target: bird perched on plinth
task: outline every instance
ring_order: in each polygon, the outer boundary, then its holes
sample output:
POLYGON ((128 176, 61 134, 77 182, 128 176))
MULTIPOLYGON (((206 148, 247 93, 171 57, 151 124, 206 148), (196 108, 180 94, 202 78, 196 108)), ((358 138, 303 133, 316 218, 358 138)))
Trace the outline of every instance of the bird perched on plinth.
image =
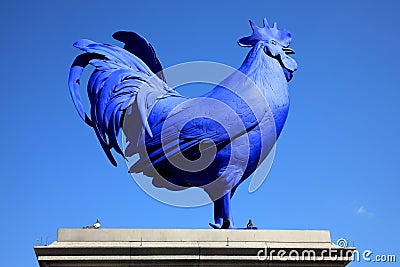
POLYGON ((98 217, 96 221, 93 225, 93 228, 96 229, 100 228, 101 224, 100 225, 100 221, 98 217))
POLYGON ((91 226, 87 226, 81 227, 84 229, 99 229, 101 225, 100 222, 99 218, 97 218, 96 222, 91 226))

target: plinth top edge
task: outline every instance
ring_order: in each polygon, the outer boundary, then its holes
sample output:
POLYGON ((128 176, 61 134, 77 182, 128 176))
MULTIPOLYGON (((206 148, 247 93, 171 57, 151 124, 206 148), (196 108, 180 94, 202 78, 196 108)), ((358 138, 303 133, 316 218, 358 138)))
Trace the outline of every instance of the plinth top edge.
POLYGON ((226 230, 204 229, 159 229, 115 228, 87 229, 59 228, 57 242, 130 242, 134 241, 167 242, 219 242, 228 240, 233 242, 237 241, 244 242, 265 242, 308 243, 320 243, 331 242, 330 234, 330 230, 226 230))

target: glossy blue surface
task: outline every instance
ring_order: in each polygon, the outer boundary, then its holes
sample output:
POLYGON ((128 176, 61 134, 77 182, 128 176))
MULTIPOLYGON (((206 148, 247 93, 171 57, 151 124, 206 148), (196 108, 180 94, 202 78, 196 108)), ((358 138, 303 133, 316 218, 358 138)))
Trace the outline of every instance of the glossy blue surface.
POLYGON ((268 154, 281 132, 287 117, 289 106, 289 99, 287 85, 297 67, 296 62, 287 55, 295 52, 288 48, 291 40, 290 34, 285 30, 278 30, 275 25, 271 29, 264 19, 264 28, 259 28, 251 22, 253 32, 251 36, 240 39, 239 45, 252 47, 241 67, 212 90, 194 101, 179 94, 166 84, 161 65, 157 58, 153 48, 144 38, 135 33, 121 32, 113 34, 114 38, 125 43, 124 49, 112 45, 95 43, 89 40, 79 40, 73 45, 86 53, 77 57, 71 67, 69 81, 71 95, 79 114, 84 121, 93 128, 100 143, 111 162, 116 165, 111 149, 124 156, 138 153, 141 159, 130 167, 130 172, 142 173, 153 178, 153 184, 163 187, 163 179, 176 185, 187 187, 202 187, 214 202, 214 223, 210 224, 213 228, 234 228, 231 210, 231 199, 238 185, 251 175, 268 154), (216 154, 211 163, 204 169, 197 171, 189 171, 175 166, 169 161, 180 153, 189 160, 194 161, 211 149, 211 145, 202 146, 206 140, 216 146, 216 154), (88 94, 90 102, 90 116, 84 112, 79 93, 80 79, 83 69, 89 64, 95 67, 88 83, 88 94), (225 111, 211 103, 221 103, 237 115, 237 120, 229 118, 217 120, 225 111), (118 136, 123 126, 129 142, 129 152, 123 150, 118 142, 118 136), (179 123, 183 125, 178 137, 171 134, 179 123), (204 108, 211 117, 202 117, 204 108), (231 156, 238 157, 237 161, 231 161, 231 156), (241 150, 249 152, 241 155, 241 150), (125 120, 131 116, 134 120, 125 120))

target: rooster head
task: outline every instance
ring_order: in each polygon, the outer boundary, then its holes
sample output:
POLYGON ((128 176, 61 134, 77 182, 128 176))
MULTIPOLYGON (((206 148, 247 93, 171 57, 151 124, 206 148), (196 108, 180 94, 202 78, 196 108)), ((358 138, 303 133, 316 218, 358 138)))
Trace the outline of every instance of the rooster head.
POLYGON ((289 47, 292 38, 290 33, 286 29, 279 30, 276 23, 273 24, 273 27, 270 27, 268 23, 266 18, 264 18, 263 22, 265 27, 259 28, 255 23, 250 20, 250 25, 253 31, 252 35, 245 37, 241 38, 238 42, 239 45, 245 47, 251 47, 255 46, 259 42, 263 42, 264 51, 267 55, 276 59, 280 62, 281 65, 288 82, 292 78, 293 72, 297 70, 297 64, 295 60, 288 55, 296 53, 289 47))

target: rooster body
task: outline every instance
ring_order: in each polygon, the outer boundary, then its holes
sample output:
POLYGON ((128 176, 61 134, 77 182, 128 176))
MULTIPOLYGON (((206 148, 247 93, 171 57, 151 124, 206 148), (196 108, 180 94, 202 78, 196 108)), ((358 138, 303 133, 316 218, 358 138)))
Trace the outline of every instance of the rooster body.
POLYGON ((135 33, 121 32, 114 34, 114 38, 125 43, 124 49, 87 40, 79 40, 73 45, 86 52, 76 58, 71 68, 69 83, 72 97, 80 115, 94 130, 106 154, 112 163, 116 163, 110 151, 112 148, 125 157, 139 154, 139 160, 129 167, 129 172, 142 173, 152 178, 155 186, 176 190, 189 187, 202 187, 214 202, 214 223, 209 224, 215 228, 234 228, 230 200, 238 186, 255 171, 257 167, 266 157, 275 143, 281 132, 287 117, 289 106, 289 99, 287 83, 298 66, 288 55, 293 52, 288 48, 291 37, 288 32, 272 27, 264 19, 264 28, 259 28, 251 22, 253 35, 240 39, 239 45, 253 47, 240 67, 211 91, 199 98, 191 99, 181 95, 167 85, 161 66, 151 45, 143 38, 135 33), (79 89, 80 75, 87 64, 93 65, 95 69, 88 83, 88 94, 91 106, 90 118, 85 114, 80 100, 79 89), (126 146, 123 152, 118 142, 118 134, 122 128, 126 139, 126 146), (174 162, 184 162, 180 167, 174 162))

